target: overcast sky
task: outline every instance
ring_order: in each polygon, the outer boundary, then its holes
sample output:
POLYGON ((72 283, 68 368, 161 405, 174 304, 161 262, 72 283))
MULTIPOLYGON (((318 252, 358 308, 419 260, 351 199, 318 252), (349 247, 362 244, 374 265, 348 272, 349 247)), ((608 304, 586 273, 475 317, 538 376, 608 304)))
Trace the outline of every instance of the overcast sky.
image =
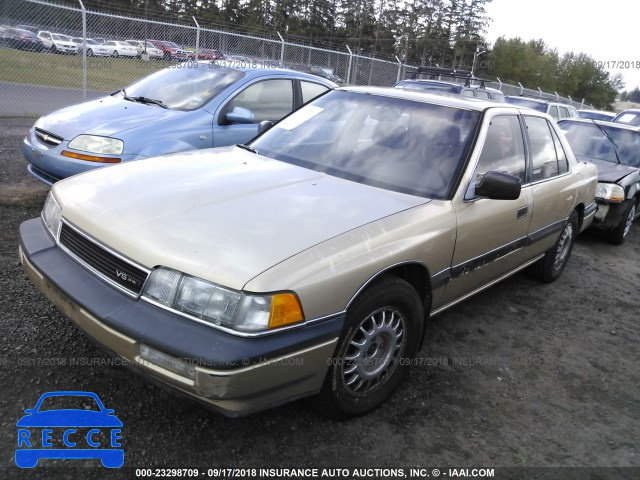
POLYGON ((636 0, 607 0, 603 2, 597 2, 573 0, 491 0, 486 9, 489 17, 493 19, 488 28, 487 40, 493 44, 498 37, 503 36, 507 38, 518 37, 525 40, 542 38, 549 47, 557 49, 560 54, 571 51, 578 53, 583 52, 589 55, 597 61, 610 62, 602 67, 612 75, 617 72, 623 73, 625 82, 625 90, 631 90, 640 85, 640 3, 636 0), (614 69, 613 62, 625 62, 619 67, 614 69))

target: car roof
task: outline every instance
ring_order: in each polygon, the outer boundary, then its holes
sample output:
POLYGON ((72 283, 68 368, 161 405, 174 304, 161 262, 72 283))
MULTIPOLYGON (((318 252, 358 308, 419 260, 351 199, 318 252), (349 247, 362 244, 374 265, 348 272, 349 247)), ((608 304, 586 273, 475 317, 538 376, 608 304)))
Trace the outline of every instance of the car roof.
MULTIPOLYGON (((435 94, 429 92, 387 87, 359 87, 349 86, 338 88, 341 90, 365 94, 369 94, 430 103, 457 108, 479 111, 484 111, 490 108, 497 108, 510 109, 519 112, 521 107, 503 103, 498 103, 494 101, 476 98, 460 96, 447 96, 435 94)), ((539 116, 546 116, 546 113, 539 116)))
POLYGON ((570 104, 550 99, 546 99, 531 97, 524 95, 509 95, 504 98, 522 99, 523 100, 530 101, 538 103, 545 104, 557 105, 566 107, 575 108, 570 104))
POLYGON ((634 108, 630 109, 626 109, 622 111, 615 115, 620 115, 626 113, 636 113, 640 114, 640 109, 634 108))
POLYGON ((594 123, 605 126, 617 128, 622 130, 626 130, 640 132, 640 126, 636 126, 628 124, 617 122, 601 120, 597 120, 575 117, 571 118, 567 118, 559 120, 558 122, 562 122, 567 121, 569 122, 591 124, 594 123))

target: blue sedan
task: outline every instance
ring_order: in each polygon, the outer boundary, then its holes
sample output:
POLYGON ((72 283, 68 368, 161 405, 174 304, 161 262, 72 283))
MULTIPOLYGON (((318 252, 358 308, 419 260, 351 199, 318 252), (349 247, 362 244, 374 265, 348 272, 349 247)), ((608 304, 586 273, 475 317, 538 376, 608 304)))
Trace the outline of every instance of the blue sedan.
POLYGON ((261 68, 230 68, 211 62, 185 62, 156 72, 111 95, 62 109, 39 119, 24 140, 23 153, 28 163, 28 173, 49 186, 63 178, 99 167, 171 153, 237 144, 244 144, 256 136, 263 122, 276 122, 305 103, 337 86, 332 82, 314 75, 283 69, 261 68))

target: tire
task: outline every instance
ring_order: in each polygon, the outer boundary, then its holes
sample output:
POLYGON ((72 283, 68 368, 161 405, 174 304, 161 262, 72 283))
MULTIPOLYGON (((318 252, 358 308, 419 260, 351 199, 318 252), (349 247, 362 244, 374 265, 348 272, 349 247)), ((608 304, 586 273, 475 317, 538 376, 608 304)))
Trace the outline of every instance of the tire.
POLYGON ((620 223, 612 230, 605 232, 605 238, 611 243, 615 245, 619 245, 623 244, 632 227, 633 221, 637 213, 637 199, 632 199, 627 202, 628 204, 624 209, 620 223))
POLYGON ((93 53, 92 49, 88 49, 87 52, 87 56, 91 57, 92 55, 93 57, 93 53))
POLYGON ((116 58, 119 56, 119 55, 117 51, 118 50, 114 50, 113 54, 111 55, 116 58))
POLYGON ((530 270, 533 277, 545 283, 550 283, 559 278, 567 263, 574 245, 576 236, 579 232, 579 219, 578 214, 575 210, 570 216, 568 221, 564 226, 557 241, 551 249, 546 252, 545 256, 533 265, 530 270))
POLYGON ((420 343, 420 335, 424 315, 422 303, 414 288, 405 281, 395 276, 383 277, 361 294, 348 309, 344 327, 320 394, 311 401, 322 413, 331 418, 341 420, 370 411, 384 402, 396 389, 408 374, 411 360, 415 355, 420 343))

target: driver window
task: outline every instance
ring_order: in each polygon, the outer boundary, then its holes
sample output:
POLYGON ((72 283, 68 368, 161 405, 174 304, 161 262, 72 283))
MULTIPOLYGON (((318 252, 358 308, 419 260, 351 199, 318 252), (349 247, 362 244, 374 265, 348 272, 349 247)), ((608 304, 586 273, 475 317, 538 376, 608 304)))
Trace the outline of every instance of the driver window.
POLYGON ((229 102, 225 108, 225 112, 230 112, 236 107, 243 107, 254 113, 254 123, 258 123, 264 120, 277 121, 290 113, 293 109, 293 86, 291 80, 277 79, 257 82, 244 90, 229 102))
POLYGON ((476 170, 476 179, 475 184, 477 184, 487 172, 492 171, 510 174, 519 178, 524 185, 526 177, 526 163, 523 137, 519 120, 516 115, 502 115, 494 117, 491 121, 476 170))

